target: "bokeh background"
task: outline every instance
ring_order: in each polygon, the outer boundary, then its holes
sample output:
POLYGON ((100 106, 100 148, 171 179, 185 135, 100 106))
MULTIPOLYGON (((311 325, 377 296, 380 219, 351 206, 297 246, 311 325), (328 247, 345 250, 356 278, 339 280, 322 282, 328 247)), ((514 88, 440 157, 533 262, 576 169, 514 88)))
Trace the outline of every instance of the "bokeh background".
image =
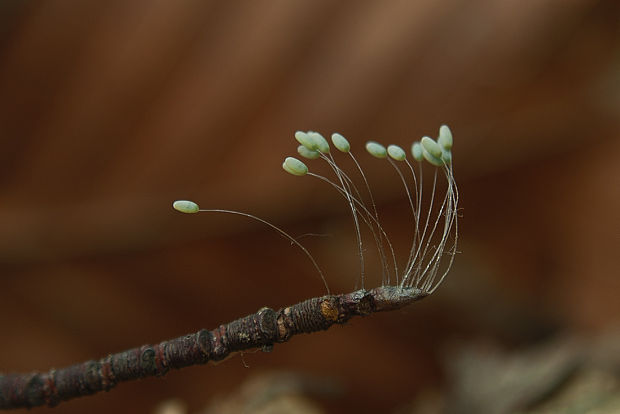
MULTIPOLYGON (((380 210, 396 241, 407 243, 407 203, 397 177, 388 165, 365 156, 362 145, 369 139, 406 146, 448 122, 455 136, 454 167, 461 195, 460 251, 450 276, 434 296, 402 311, 380 314, 275 346, 273 353, 249 353, 214 366, 192 367, 157 378, 119 385, 114 391, 60 404, 55 413, 153 412, 161 402, 175 397, 190 411, 232 412, 245 383, 283 372, 313 409, 331 412, 503 412, 530 407, 573 374, 585 354, 617 327, 620 311, 618 252, 620 245, 620 3, 612 0, 472 1, 33 1, 3 0, 0 11, 0 372, 47 370, 215 326, 265 307, 279 308, 325 292, 307 258, 268 228, 242 218, 212 215, 181 215, 171 209, 172 200, 189 197, 207 208, 227 208, 253 213, 296 235, 320 234, 302 239, 325 270, 332 292, 352 291, 359 272, 350 217, 338 194, 316 180, 289 176, 281 170, 282 158, 295 153, 294 130, 338 131, 350 140, 373 186, 380 210), (534 372, 541 384, 523 398, 518 383, 488 392, 531 352, 543 352, 534 367, 555 359, 567 346, 580 357, 560 358, 553 378, 534 372)), ((608 374, 609 393, 617 396, 617 377, 608 374)))

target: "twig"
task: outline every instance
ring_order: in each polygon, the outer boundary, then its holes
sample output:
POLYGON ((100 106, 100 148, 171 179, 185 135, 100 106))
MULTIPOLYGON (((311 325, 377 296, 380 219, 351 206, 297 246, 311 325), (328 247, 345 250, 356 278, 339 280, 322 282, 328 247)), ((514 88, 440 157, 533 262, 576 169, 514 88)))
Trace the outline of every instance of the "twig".
POLYGON ((178 369, 188 366, 223 360, 232 353, 259 347, 265 352, 271 351, 274 343, 286 342, 294 335, 325 330, 334 324, 343 324, 355 316, 366 316, 376 312, 398 309, 425 297, 428 293, 416 288, 408 287, 384 286, 368 290, 360 290, 346 294, 316 297, 276 311, 266 307, 255 313, 221 326, 211 331, 204 329, 195 333, 153 345, 146 345, 119 353, 110 355, 97 361, 92 360, 79 364, 60 369, 52 369, 46 373, 10 374, 0 376, 0 409, 11 409, 44 405, 52 406, 76 397, 90 395, 103 390, 108 391, 121 382, 152 376, 163 376, 172 368, 178 369))

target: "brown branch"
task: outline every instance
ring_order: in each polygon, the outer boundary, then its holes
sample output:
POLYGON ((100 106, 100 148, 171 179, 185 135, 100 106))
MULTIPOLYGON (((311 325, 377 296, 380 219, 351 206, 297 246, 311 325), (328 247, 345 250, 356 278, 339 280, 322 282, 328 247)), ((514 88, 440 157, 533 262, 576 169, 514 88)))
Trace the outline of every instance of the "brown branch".
POLYGON ((10 409, 43 405, 54 406, 65 400, 109 390, 121 382, 151 376, 163 376, 172 368, 178 369, 187 366, 222 360, 234 352, 257 348, 269 353, 274 343, 287 342, 294 335, 325 330, 334 324, 345 324, 352 316, 366 316, 376 312, 398 309, 424 297, 428 294, 416 288, 402 288, 391 286, 384 286, 367 291, 362 289, 351 293, 313 298, 276 311, 265 307, 255 313, 209 331, 204 329, 195 333, 153 345, 146 345, 119 353, 110 355, 97 361, 92 360, 58 370, 52 369, 46 373, 12 374, 0 375, 0 409, 10 409))

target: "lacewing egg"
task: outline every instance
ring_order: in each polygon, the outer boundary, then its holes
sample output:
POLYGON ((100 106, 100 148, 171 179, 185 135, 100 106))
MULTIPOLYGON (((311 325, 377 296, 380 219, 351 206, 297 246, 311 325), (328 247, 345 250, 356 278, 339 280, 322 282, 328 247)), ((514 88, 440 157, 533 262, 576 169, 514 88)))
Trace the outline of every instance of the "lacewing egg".
POLYGON ((307 147, 303 145, 299 145, 297 149, 298 153, 303 157, 309 159, 316 159, 320 157, 320 153, 317 151, 308 149, 307 147))
POLYGON ((294 135, 296 140, 302 145, 305 147, 309 150, 315 151, 317 150, 317 146, 315 141, 310 134, 307 133, 302 131, 296 131, 294 135))
POLYGON ((348 141, 345 137, 338 133, 333 133, 331 137, 332 142, 337 149, 342 152, 347 153, 350 151, 350 145, 348 141))
POLYGON ((429 137, 427 136, 426 136, 422 138, 421 143, 423 147, 428 153, 436 158, 441 158, 442 154, 441 147, 439 144, 429 137))
POLYGON ((423 161, 424 157, 423 156, 423 150, 422 146, 420 142, 417 141, 412 144, 411 152, 414 159, 419 162, 423 161))
POLYGON ((316 146, 316 150, 322 153, 328 153, 330 152, 330 148, 328 143, 326 139, 319 133, 315 132, 308 132, 308 134, 314 141, 316 146))
POLYGON ((178 211, 184 213, 192 214, 193 213, 197 213, 199 210, 199 205, 194 202, 187 200, 178 200, 173 202, 173 208, 178 211))
POLYGON ((283 169, 287 172, 293 175, 300 176, 305 175, 308 171, 307 166, 301 161, 293 157, 287 157, 282 165, 283 169))
POLYGON ((437 141, 440 146, 445 150, 449 150, 448 151, 452 148, 453 144, 453 137, 450 128, 446 125, 442 125, 439 130, 439 136, 437 141))
POLYGON ((422 147, 423 157, 431 164, 435 166, 440 167, 444 165, 444 162, 441 157, 441 153, 440 152, 440 157, 436 157, 428 151, 427 150, 423 145, 422 147))
POLYGON ((378 143, 373 141, 370 141, 366 143, 366 149, 368 153, 377 158, 386 158, 387 154, 387 152, 386 148, 382 145, 378 143))
POLYGON ((389 156, 395 160, 400 161, 402 161, 406 159, 406 154, 404 150, 400 147, 396 145, 389 145, 387 149, 387 152, 389 156))

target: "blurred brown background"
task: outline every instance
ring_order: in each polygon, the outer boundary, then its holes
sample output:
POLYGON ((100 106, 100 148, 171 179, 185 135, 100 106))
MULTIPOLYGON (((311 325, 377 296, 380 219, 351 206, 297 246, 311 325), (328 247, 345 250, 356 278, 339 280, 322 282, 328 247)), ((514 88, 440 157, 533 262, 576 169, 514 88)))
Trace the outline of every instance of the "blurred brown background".
MULTIPOLYGON (((358 270, 350 218, 336 193, 316 180, 288 176, 281 169, 282 158, 295 153, 294 130, 338 131, 349 139, 373 184, 382 213, 393 232, 408 218, 404 194, 392 169, 363 155, 363 143, 370 139, 406 146, 423 135, 435 136, 440 123, 449 123, 455 136, 454 167, 461 195, 460 251, 451 275, 436 295, 408 309, 375 316, 275 346, 274 352, 249 354, 223 363, 171 372, 164 378, 123 384, 110 392, 61 404, 55 413, 151 412, 163 399, 181 398, 194 413, 215 399, 230 395, 249 378, 275 369, 332 379, 343 387, 334 395, 317 399, 327 411, 394 412, 428 391, 450 387, 445 356, 467 342, 483 340, 512 351, 562 334, 588 338, 618 325, 620 283, 617 267, 620 244, 620 82, 619 3, 615 1, 574 0, 520 1, 167 1, 2 1, 0 11, 0 372, 45 370, 218 325, 266 306, 278 308, 325 292, 306 258, 267 228, 241 218, 210 215, 185 216, 171 210, 172 200, 189 197, 207 208, 229 208, 257 214, 296 235, 315 232, 325 236, 303 239, 325 270, 332 292, 353 291, 358 270)), ((406 242, 408 235, 395 233, 394 238, 406 242)))

